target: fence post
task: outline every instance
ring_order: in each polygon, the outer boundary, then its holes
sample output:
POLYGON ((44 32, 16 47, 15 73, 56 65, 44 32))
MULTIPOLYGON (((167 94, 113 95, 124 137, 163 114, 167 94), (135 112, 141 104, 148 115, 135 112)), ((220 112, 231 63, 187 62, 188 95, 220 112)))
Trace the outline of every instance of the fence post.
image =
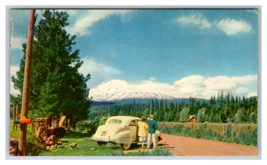
POLYGON ((223 136, 225 133, 225 125, 223 123, 223 136))
POLYGON ((238 135, 240 135, 241 127, 239 124, 238 135))

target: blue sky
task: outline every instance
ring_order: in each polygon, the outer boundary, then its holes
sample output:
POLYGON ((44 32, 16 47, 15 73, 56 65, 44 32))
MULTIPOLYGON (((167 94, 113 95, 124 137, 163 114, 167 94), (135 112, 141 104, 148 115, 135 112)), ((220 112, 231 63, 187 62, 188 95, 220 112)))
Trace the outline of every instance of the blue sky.
MULTIPOLYGON (((90 72, 91 78, 88 83, 88 87, 93 88, 105 81, 110 81, 116 79, 127 82, 129 84, 139 86, 141 90, 146 90, 147 85, 152 90, 177 97, 187 97, 192 96, 206 98, 216 94, 221 90, 232 92, 237 95, 243 95, 250 96, 257 95, 257 63, 258 57, 257 44, 257 12, 254 10, 92 10, 68 10, 70 24, 66 29, 71 35, 77 35, 76 44, 72 50, 79 49, 81 59, 85 61, 80 71, 85 74, 90 72)), ((10 13, 12 18, 11 29, 11 57, 10 61, 11 67, 11 74, 15 73, 22 57, 22 52, 21 43, 26 41, 28 17, 28 10, 17 10, 10 13)), ((38 16, 37 24, 42 17, 41 15, 42 11, 37 10, 38 16)), ((10 91, 16 93, 12 88, 10 91)))

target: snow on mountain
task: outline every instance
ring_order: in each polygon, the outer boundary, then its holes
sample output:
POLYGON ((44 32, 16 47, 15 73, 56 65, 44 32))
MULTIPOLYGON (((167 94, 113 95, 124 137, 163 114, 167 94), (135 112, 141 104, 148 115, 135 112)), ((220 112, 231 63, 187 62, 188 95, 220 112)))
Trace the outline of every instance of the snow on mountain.
POLYGON ((90 90, 90 94, 89 95, 90 97, 93 96, 93 100, 98 101, 117 101, 125 99, 172 99, 176 99, 174 97, 158 93, 152 93, 148 92, 140 91, 137 89, 136 89, 131 85, 124 81, 120 80, 113 80, 109 81, 105 81, 96 87, 90 90))

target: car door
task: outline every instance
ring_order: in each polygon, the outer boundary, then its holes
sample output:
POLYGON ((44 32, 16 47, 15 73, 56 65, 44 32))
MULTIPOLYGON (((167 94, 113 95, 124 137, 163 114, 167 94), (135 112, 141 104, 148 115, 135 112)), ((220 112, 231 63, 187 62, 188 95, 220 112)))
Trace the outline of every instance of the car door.
POLYGON ((137 120, 133 120, 129 123, 129 127, 133 137, 132 136, 133 142, 137 141, 137 120))

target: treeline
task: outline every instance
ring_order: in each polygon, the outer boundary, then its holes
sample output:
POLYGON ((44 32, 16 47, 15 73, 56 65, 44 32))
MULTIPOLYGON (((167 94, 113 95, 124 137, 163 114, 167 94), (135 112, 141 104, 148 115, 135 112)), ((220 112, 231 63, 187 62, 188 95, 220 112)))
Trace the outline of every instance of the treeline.
POLYGON ((93 120, 97 117, 108 116, 124 115, 129 116, 148 117, 150 113, 150 107, 151 105, 151 110, 155 117, 155 120, 160 121, 180 121, 184 122, 188 121, 190 115, 195 115, 199 123, 200 122, 220 122, 227 123, 225 122, 246 123, 257 123, 257 98, 255 97, 245 98, 247 97, 233 96, 231 93, 223 94, 223 91, 219 92, 217 97, 213 96, 208 100, 199 101, 194 98, 189 97, 189 101, 179 102, 169 102, 168 100, 160 99, 161 100, 153 99, 146 103, 137 103, 118 105, 107 106, 99 108, 91 112, 89 116, 89 120, 93 120))
MULTIPOLYGON (((35 39, 33 45, 33 53, 31 77, 30 96, 29 117, 34 118, 46 117, 51 118, 56 116, 58 118, 63 115, 66 115, 70 122, 74 123, 80 120, 86 120, 88 117, 89 109, 92 103, 92 99, 88 99, 89 89, 85 83, 90 79, 90 74, 84 75, 78 72, 84 61, 80 61, 79 50, 72 50, 72 46, 75 45, 75 36, 71 36, 65 29, 68 24, 68 14, 65 12, 58 12, 50 10, 45 10, 42 18, 35 27, 34 35, 35 39)), ((23 94, 23 85, 25 62, 26 44, 23 44, 23 58, 20 63, 19 70, 11 79, 14 84, 14 88, 20 91, 20 95, 16 96, 10 95, 10 102, 14 105, 20 104, 20 99, 23 94)))

